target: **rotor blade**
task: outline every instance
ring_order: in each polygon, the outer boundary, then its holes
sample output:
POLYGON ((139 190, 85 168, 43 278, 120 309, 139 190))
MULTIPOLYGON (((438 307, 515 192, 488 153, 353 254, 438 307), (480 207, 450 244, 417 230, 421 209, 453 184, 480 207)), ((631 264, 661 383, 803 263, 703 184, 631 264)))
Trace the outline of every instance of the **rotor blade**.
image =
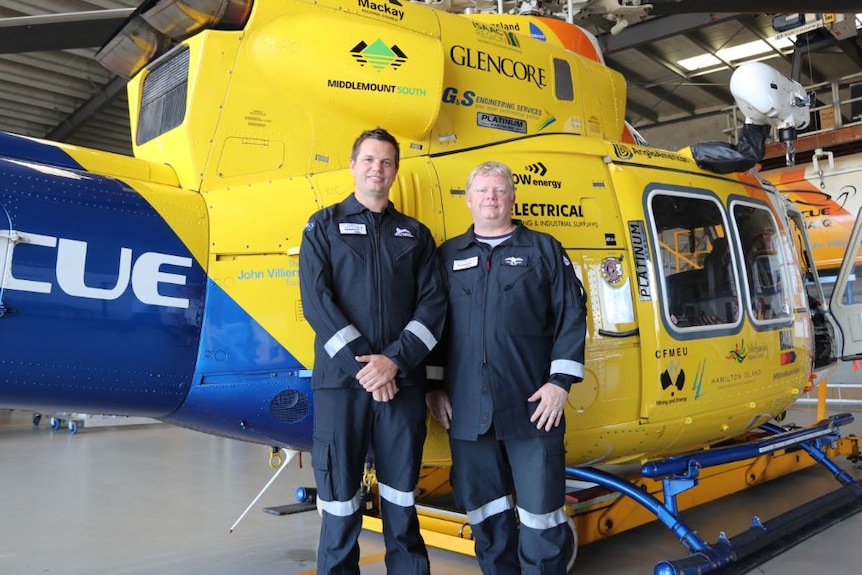
POLYGON ((134 11, 133 7, 92 11, 19 17, 0 19, 0 54, 36 51, 97 47, 103 45, 117 30, 134 11))

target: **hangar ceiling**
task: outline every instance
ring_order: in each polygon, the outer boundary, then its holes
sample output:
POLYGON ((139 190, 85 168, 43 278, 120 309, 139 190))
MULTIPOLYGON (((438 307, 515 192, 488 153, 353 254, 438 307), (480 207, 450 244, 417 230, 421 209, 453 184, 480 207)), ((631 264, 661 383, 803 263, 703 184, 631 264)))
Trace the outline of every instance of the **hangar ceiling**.
MULTIPOLYGON (((719 13, 706 11, 710 2, 695 0, 655 0, 651 17, 631 17, 610 32, 617 20, 582 9, 580 22, 597 33, 608 65, 624 74, 628 82, 628 121, 637 128, 655 127, 708 114, 724 113, 733 103, 728 87, 731 70, 745 60, 761 59, 790 77, 794 72, 803 85, 817 85, 818 104, 831 104, 835 89, 845 90, 851 82, 862 82, 862 49, 855 32, 840 40, 823 28, 795 37, 796 43, 782 48, 774 42, 773 16, 763 13, 748 13, 748 7, 794 9, 790 0, 779 3, 759 0, 714 3, 733 12, 719 13), (763 40, 766 52, 759 55, 733 59, 720 50, 763 40), (712 58, 713 65, 691 71, 679 63, 686 58, 712 58)), ((142 0, 0 0, 0 130, 127 154, 132 154, 124 78, 112 75, 93 59, 96 51, 139 5, 142 0)), ((574 4, 599 8, 609 5, 640 5, 640 1, 593 0, 574 4)), ((849 10, 853 2, 822 0, 818 9, 849 10)), ((460 9, 473 4, 465 0, 456 0, 460 9)), ((444 0, 426 0, 434 5, 444 0)), ((708 137, 720 140, 719 133, 708 137)))

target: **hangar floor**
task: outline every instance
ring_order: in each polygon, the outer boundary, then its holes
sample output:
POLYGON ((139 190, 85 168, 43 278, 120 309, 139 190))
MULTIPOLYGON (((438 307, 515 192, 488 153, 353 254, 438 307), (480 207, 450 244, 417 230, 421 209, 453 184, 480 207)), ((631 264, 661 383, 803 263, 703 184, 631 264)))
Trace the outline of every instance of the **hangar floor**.
MULTIPOLYGON (((30 413, 0 411, 0 573, 7 575, 153 575, 223 575, 245 573, 260 575, 313 575, 318 523, 316 511, 281 517, 260 512, 263 507, 292 503, 295 486, 313 484, 307 458, 301 470, 294 461, 231 534, 227 530, 269 479, 268 449, 158 424, 82 429, 77 435, 51 430, 46 421, 34 428, 30 413)), ((721 530, 733 535, 747 529, 754 513, 764 520, 839 486, 824 469, 812 468, 687 512, 686 521, 711 543, 721 530)), ((680 558, 686 554, 672 533, 653 523, 580 549, 573 574, 651 574, 657 560, 680 558)), ((755 569, 752 573, 798 575, 825 570, 837 574, 858 573, 858 535, 862 530, 862 514, 857 514, 755 569)), ((479 574, 474 558, 436 549, 430 551, 434 575, 479 574)), ((384 574, 382 536, 365 531, 361 537, 363 574, 384 574)), ((815 419, 815 406, 799 406, 790 411, 790 420, 803 424, 815 419)), ((862 472, 847 461, 841 464, 858 478, 862 472)), ((862 430, 862 411, 848 431, 862 430)))

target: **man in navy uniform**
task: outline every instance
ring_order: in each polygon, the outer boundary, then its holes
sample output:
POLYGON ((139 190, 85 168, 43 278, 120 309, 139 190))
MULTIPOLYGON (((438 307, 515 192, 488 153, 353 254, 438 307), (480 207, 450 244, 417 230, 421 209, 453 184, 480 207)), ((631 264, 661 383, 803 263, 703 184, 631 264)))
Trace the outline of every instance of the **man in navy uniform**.
POLYGON ((355 192, 340 203, 321 210, 312 216, 304 230, 300 260, 300 283, 304 315, 316 333, 313 378, 314 425, 312 460, 322 517, 317 570, 318 575, 358 575, 363 466, 369 447, 373 450, 381 504, 387 572, 392 575, 429 575, 428 555, 419 528, 414 499, 425 436, 425 358, 441 337, 447 304, 431 232, 419 222, 397 211, 387 197, 399 166, 399 145, 393 136, 380 128, 362 133, 354 144, 349 165, 355 181, 355 192))
POLYGON ((586 320, 584 291, 562 246, 550 235, 530 230, 511 216, 515 198, 512 172, 505 164, 485 162, 474 169, 467 180, 466 199, 474 224, 467 232, 444 243, 439 250, 448 290, 448 319, 439 355, 445 368, 445 389, 430 390, 426 400, 433 415, 448 429, 453 460, 451 479, 456 501, 467 510, 481 571, 486 575, 564 575, 575 542, 563 508, 565 495, 564 410, 570 386, 583 379, 586 320))

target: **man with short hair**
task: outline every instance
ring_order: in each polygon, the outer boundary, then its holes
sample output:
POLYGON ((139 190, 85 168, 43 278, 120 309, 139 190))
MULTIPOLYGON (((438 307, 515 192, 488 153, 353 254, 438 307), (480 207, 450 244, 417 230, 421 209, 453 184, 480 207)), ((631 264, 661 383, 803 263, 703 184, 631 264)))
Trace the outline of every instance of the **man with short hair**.
POLYGON ((474 224, 467 232, 444 243, 439 250, 448 290, 449 308, 444 338, 437 356, 445 368, 445 389, 431 390, 425 398, 432 413, 449 432, 453 463, 451 478, 456 502, 467 510, 481 571, 486 575, 564 575, 575 543, 564 510, 565 486, 564 411, 570 386, 583 379, 586 324, 584 291, 562 246, 552 236, 531 230, 511 217, 515 196, 512 172, 504 163, 486 162, 474 168, 467 181, 466 199, 474 224), (516 500, 520 531, 515 514, 516 500))
POLYGON ((304 230, 300 259, 300 284, 304 315, 316 332, 314 368, 312 378, 314 421, 312 460, 322 518, 318 555, 318 575, 358 575, 363 465, 369 448, 373 450, 386 550, 385 564, 390 575, 429 575, 428 555, 419 528, 414 499, 426 431, 424 360, 442 334, 446 305, 432 234, 423 224, 397 211, 387 197, 399 167, 399 145, 392 135, 380 128, 362 133, 354 144, 349 166, 355 182, 354 193, 340 203, 316 212, 304 230))

